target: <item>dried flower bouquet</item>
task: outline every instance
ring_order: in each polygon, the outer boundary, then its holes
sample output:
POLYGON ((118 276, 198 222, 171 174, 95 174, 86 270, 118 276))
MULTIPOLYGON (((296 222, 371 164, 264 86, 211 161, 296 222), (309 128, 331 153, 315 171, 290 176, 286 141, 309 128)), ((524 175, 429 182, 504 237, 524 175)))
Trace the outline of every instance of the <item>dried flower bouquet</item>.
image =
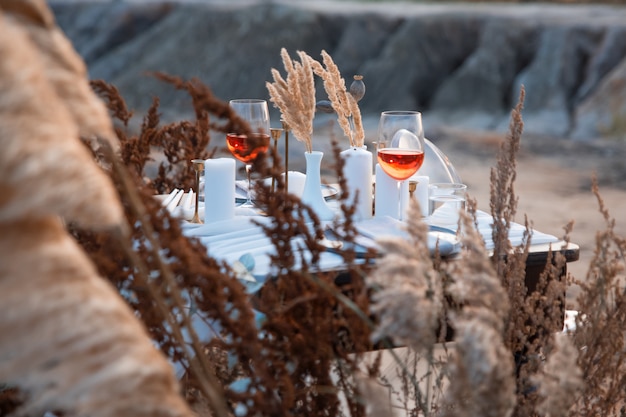
POLYGON ((270 99, 281 112, 283 118, 299 140, 305 143, 307 153, 312 151, 311 137, 313 132, 313 121, 316 109, 326 112, 333 112, 337 114, 339 124, 344 134, 349 140, 351 146, 360 147, 364 145, 364 132, 360 109, 357 102, 365 95, 365 86, 362 80, 362 76, 355 76, 353 82, 348 90, 337 66, 330 55, 325 51, 321 52, 323 64, 317 61, 303 51, 296 51, 301 61, 296 63, 290 58, 286 49, 282 47, 281 56, 287 76, 285 80, 276 69, 272 69, 273 82, 267 82, 266 86, 270 95, 270 99), (315 101, 316 92, 314 81, 314 74, 322 78, 325 90, 330 100, 315 101))
POLYGON ((312 152, 313 121, 316 107, 314 78, 311 66, 311 59, 304 51, 297 52, 301 62, 292 60, 285 48, 281 48, 281 56, 287 76, 285 80, 276 68, 271 70, 274 81, 265 83, 271 100, 280 110, 283 118, 298 140, 304 143, 307 152, 312 152))

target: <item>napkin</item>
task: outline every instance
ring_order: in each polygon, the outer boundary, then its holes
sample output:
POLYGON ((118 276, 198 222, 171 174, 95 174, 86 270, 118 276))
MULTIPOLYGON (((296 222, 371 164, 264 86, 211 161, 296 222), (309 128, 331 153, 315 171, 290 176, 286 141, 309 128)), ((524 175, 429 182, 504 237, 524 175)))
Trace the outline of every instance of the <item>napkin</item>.
MULTIPOLYGON (((358 232, 367 237, 374 240, 382 238, 394 237, 408 239, 410 234, 405 230, 406 223, 393 218, 389 216, 380 216, 366 221, 356 222, 355 226, 358 232)), ((428 247, 432 255, 438 247, 439 253, 443 256, 447 256, 458 252, 461 248, 460 243, 455 234, 438 231, 428 231, 428 247)))
POLYGON ((265 223, 271 220, 270 218, 264 216, 256 215, 254 216, 236 216, 231 219, 224 220, 203 224, 193 228, 187 229, 183 232, 187 236, 192 236, 196 237, 203 236, 218 236, 235 233, 239 233, 243 234, 248 233, 261 233, 261 229, 255 222, 265 223))
POLYGON ((459 218, 459 213, 457 208, 454 205, 444 204, 437 209, 427 217, 427 223, 440 226, 457 230, 459 218))
MULTIPOLYGON (((264 282, 268 277, 275 272, 270 256, 276 253, 274 245, 257 222, 264 224, 273 221, 270 217, 258 216, 237 216, 233 219, 210 223, 190 228, 184 228, 183 232, 185 236, 198 238, 207 248, 207 253, 215 259, 222 260, 233 265, 244 255, 253 259, 254 266, 250 272, 252 276, 260 282, 264 282)), ((323 252, 316 266, 319 271, 339 269, 345 264, 342 256, 329 252, 323 252)), ((305 247, 303 237, 295 237, 289 241, 293 251, 300 254, 296 257, 294 268, 300 268, 301 257, 310 263, 312 258, 308 250, 301 250, 305 247)))
MULTIPOLYGON (((275 248, 268 238, 256 235, 246 237, 246 242, 238 239, 231 245, 229 240, 219 242, 222 244, 211 246, 211 243, 206 244, 209 255, 217 259, 223 260, 231 264, 238 260, 244 255, 253 257, 254 261, 254 268, 250 271, 253 277, 259 281, 264 282, 270 275, 278 272, 272 262, 270 256, 276 254, 275 248)), ((330 252, 321 252, 317 265, 313 268, 320 271, 338 270, 345 266, 344 259, 340 256, 330 252)), ((294 252, 298 254, 295 258, 294 268, 297 269, 301 268, 302 257, 310 266, 312 261, 312 256, 308 250, 301 250, 305 247, 303 238, 297 237, 290 240, 290 244, 294 252)))
POLYGON ((166 199, 167 203, 165 204, 164 204, 167 210, 171 213, 173 213, 184 195, 184 190, 176 190, 176 194, 170 199, 166 199))
POLYGON ((169 193, 171 194, 161 196, 157 196, 158 198, 162 198, 161 202, 163 206, 167 207, 170 203, 178 194, 180 190, 176 188, 169 193))

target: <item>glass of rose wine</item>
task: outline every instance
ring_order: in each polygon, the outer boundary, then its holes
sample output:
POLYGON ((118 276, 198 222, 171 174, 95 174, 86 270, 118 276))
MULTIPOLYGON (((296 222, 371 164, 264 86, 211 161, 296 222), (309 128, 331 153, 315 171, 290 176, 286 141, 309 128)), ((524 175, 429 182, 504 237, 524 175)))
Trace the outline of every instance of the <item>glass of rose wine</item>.
POLYGON ((259 154, 264 153, 268 150, 270 143, 270 123, 268 106, 266 100, 256 99, 237 99, 228 101, 231 109, 236 112, 238 116, 247 122, 250 128, 250 134, 242 134, 238 132, 228 133, 226 142, 229 150, 234 157, 245 164, 248 185, 247 194, 247 200, 239 207, 254 207, 251 194, 251 176, 252 164, 259 154))
MULTIPOLYGON (((381 113, 378 129, 377 156, 377 161, 385 173, 397 181, 398 190, 402 190, 402 182, 414 175, 422 165, 424 160, 425 144, 421 113, 414 111, 386 111, 381 113)), ((398 202, 398 218, 402 221, 403 215, 401 195, 398 202)))

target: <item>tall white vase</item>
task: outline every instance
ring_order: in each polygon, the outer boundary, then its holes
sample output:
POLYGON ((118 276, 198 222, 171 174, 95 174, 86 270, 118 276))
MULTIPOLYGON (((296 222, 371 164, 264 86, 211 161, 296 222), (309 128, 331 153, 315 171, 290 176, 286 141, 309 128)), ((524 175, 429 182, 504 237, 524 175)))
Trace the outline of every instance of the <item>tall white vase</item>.
POLYGON ((314 151, 310 152, 305 152, 306 171, 306 175, 302 198, 302 202, 310 206, 316 213, 320 220, 325 221, 333 220, 335 216, 335 212, 327 203, 323 196, 321 186, 321 163, 323 156, 323 152, 319 151, 314 151))
POLYGON ((354 220, 365 220, 371 218, 373 209, 372 192, 372 165, 373 159, 372 152, 368 151, 365 145, 361 147, 352 147, 341 152, 341 156, 344 161, 343 175, 346 180, 348 190, 350 194, 350 203, 358 192, 358 198, 355 209, 354 220))

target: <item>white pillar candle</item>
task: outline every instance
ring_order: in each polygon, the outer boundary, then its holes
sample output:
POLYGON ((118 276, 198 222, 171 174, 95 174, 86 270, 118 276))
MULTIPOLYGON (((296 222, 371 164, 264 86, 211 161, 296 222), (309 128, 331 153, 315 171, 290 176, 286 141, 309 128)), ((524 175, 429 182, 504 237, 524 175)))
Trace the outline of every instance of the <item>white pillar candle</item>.
POLYGON ((386 174, 380 165, 376 163, 375 174, 376 181, 375 188, 375 217, 390 216, 397 219, 399 218, 399 213, 400 195, 397 181, 386 174))
POLYGON ((406 220, 407 216, 406 214, 408 210, 410 199, 409 180, 405 180, 400 183, 399 187, 400 209, 401 216, 398 218, 401 220, 406 220))
POLYGON ((204 172, 205 178, 204 184, 205 190, 205 224, 234 218, 235 212, 235 185, 236 169, 234 159, 225 158, 206 159, 204 172))
POLYGON ((358 200, 355 209, 354 220, 363 220, 370 219, 372 215, 372 153, 364 147, 352 147, 341 152, 341 155, 344 160, 343 174, 347 184, 347 188, 350 194, 350 202, 354 201, 354 197, 358 193, 358 200))

